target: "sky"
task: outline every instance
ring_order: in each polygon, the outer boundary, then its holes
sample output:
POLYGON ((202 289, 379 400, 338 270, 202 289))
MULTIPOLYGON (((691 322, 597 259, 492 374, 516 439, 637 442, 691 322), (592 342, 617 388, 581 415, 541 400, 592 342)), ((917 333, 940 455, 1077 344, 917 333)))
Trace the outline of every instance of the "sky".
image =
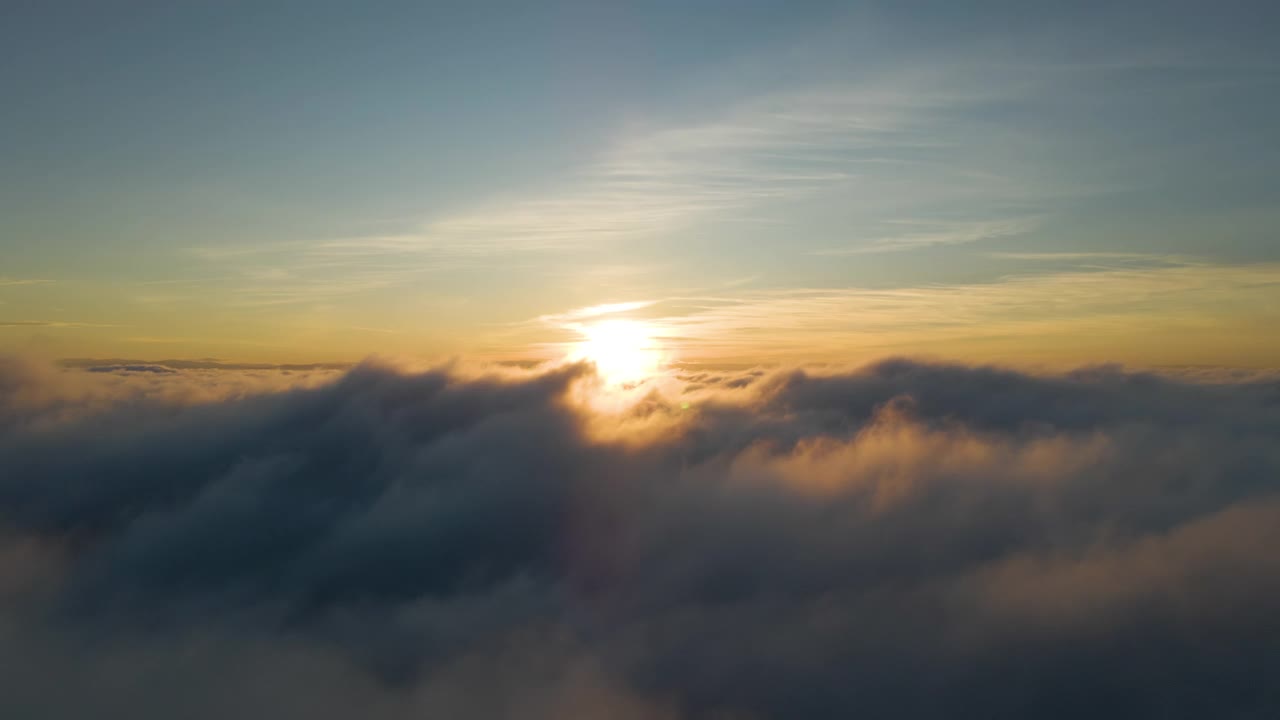
POLYGON ((1280 718, 1280 84, 1280 6, 1273 2, 599 0, 531 2, 12 0, 0 4, 0 718, 493 720, 1198 719, 1280 718))
POLYGON ((1269 2, 736 2, 348 3, 322 2, 19 2, 7 4, 0 37, 0 350, 50 358, 213 359, 248 362, 354 362, 368 355, 552 359, 570 354, 596 317, 639 322, 665 360, 691 362, 858 362, 898 355, 1037 365, 1083 364, 1276 366, 1280 352, 1280 165, 1280 56, 1273 36, 1280 14, 1269 2))

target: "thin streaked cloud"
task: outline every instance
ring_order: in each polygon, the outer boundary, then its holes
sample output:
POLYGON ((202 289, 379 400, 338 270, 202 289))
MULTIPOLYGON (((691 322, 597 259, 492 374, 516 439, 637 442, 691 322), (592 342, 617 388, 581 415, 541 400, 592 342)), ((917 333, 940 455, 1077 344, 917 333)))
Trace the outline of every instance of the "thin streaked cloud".
POLYGON ((5 287, 24 286, 50 284, 54 282, 53 280, 41 278, 20 278, 0 277, 0 287, 5 287))
MULTIPOLYGON (((746 100, 707 120, 625 132, 556 191, 533 197, 501 199, 426 223, 420 232, 329 240, 311 243, 304 252, 309 257, 335 257, 350 261, 365 256, 412 254, 437 258, 477 258, 512 252, 552 252, 607 245, 673 231, 703 220, 773 223, 778 219, 749 210, 762 204, 800 198, 839 187, 863 196, 890 192, 901 174, 924 173, 965 178, 964 192, 972 194, 979 183, 989 184, 992 196, 1031 198, 1031 191, 998 168, 962 167, 932 153, 953 148, 936 129, 947 114, 967 105, 991 101, 1002 93, 972 77, 957 78, 942 71, 769 95, 746 100)), ((966 232, 965 227, 935 229, 938 239, 914 238, 916 244, 934 244, 966 232)), ((917 193, 955 191, 936 181, 931 189, 918 186, 917 193)), ((227 256, 263 252, 259 247, 228 251, 227 256)), ((992 221, 1007 224, 1026 219, 992 221)), ((931 222, 926 218, 902 222, 931 222)))
POLYGON ((993 252, 987 253, 988 257, 999 259, 1043 261, 1049 262, 1066 261, 1100 260, 1105 261, 1143 261, 1164 264, 1168 263, 1195 264, 1192 260, 1186 257, 1163 254, 1097 251, 1095 252, 993 252))
POLYGON ((96 323, 65 321, 35 320, 0 320, 0 328, 27 328, 31 327, 50 328, 109 328, 122 327, 121 325, 113 324, 96 323))
MULTIPOLYGON (((633 122, 569 177, 527 193, 494 198, 444 213, 413 232, 190 249, 199 258, 237 268, 228 301, 233 305, 283 305, 326 300, 417 281, 429 273, 495 264, 510 266, 535 253, 562 260, 583 252, 627 253, 692 232, 728 232, 715 224, 751 225, 789 234, 796 217, 778 205, 814 199, 847 207, 847 216, 817 235, 802 235, 795 254, 832 257, 912 251, 1018 237, 1038 232, 1054 201, 1109 192, 1107 184, 1046 175, 1020 158, 1028 146, 1010 147, 1004 126, 982 120, 982 108, 1039 97, 1049 83, 1100 72, 1094 65, 1043 67, 1024 63, 934 63, 795 91, 762 93, 680 121, 633 122), (824 248, 820 236, 845 238, 824 248)), ((1021 140, 1039 146, 1047 140, 1021 140)))
POLYGON ((608 303, 574 309, 561 314, 545 315, 538 318, 538 322, 553 324, 582 320, 599 317, 605 315, 627 313, 653 306, 658 301, 652 300, 608 303))
POLYGON ((1120 265, 1100 269, 1012 276, 994 282, 881 289, 853 288, 814 288, 669 298, 644 304, 644 323, 681 359, 788 358, 906 352, 950 342, 980 342, 984 339, 1020 338, 1032 349, 1034 337, 1072 334, 1145 337, 1177 342, 1177 330, 1229 332, 1226 328, 1280 323, 1280 309, 1268 302, 1280 291, 1280 264, 1220 265, 1169 259, 1162 265, 1135 267, 1120 265))
POLYGON ((873 238, 848 247, 824 249, 813 251, 813 255, 834 256, 907 251, 939 246, 964 244, 987 240, 1016 237, 1034 230, 1039 224, 1039 218, 1014 218, 992 221, 965 221, 953 222, 934 220, 907 220, 890 222, 906 231, 899 234, 873 238))

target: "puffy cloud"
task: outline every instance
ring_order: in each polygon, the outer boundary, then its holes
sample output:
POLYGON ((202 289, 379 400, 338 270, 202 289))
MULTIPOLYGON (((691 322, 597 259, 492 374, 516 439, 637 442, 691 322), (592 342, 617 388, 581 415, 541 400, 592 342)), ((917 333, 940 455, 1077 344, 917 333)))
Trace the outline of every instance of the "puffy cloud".
POLYGON ((1102 367, 1045 377, 994 368, 892 360, 852 370, 698 371, 635 389, 629 403, 600 410, 590 367, 404 370, 371 361, 342 374, 214 370, 89 373, 13 360, 0 365, 0 661, 19 670, 0 677, 0 711, 7 715, 366 717, 745 717, 1258 717, 1280 710, 1274 659, 1280 652, 1280 448, 1280 382, 1265 375, 1202 382, 1102 367))

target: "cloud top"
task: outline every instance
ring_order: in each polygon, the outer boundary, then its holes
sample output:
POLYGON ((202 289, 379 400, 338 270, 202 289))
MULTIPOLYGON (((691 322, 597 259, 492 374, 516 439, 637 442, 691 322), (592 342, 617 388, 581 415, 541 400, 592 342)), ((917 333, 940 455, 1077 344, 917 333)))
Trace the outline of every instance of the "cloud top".
POLYGON ((1280 708, 1280 686, 1268 664, 1280 649, 1280 564, 1272 550, 1280 539, 1280 383, 1264 377, 1201 383, 1102 367, 1043 377, 997 368, 890 360, 847 371, 686 372, 621 410, 602 413, 580 402, 594 386, 590 368, 408 371, 368 362, 340 375, 275 377, 207 387, 210 375, 264 372, 167 368, 165 373, 56 369, 12 359, 0 365, 0 658, 17 671, 0 679, 0 709, 7 714, 142 716, 410 717, 425 713, 465 717, 985 717, 1257 717, 1280 708))

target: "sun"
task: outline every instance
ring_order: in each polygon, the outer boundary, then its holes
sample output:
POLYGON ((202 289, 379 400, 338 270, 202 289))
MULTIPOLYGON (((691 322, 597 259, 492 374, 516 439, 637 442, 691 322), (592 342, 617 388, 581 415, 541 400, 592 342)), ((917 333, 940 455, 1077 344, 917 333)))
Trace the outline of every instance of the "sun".
POLYGON ((654 338, 653 328, 644 322, 628 319, 613 319, 582 326, 579 330, 584 336, 571 355, 574 360, 584 360, 594 363, 602 379, 609 385, 628 385, 638 383, 659 373, 662 357, 661 350, 654 338))

